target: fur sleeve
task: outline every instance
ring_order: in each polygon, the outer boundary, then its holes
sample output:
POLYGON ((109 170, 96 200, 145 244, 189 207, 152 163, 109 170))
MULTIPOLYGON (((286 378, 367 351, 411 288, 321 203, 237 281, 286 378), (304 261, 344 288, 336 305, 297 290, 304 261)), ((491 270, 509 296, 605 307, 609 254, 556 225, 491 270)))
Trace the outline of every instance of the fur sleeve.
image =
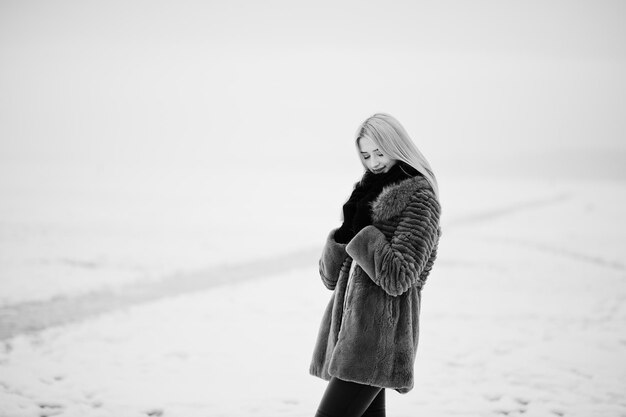
POLYGON ((337 229, 333 229, 329 234, 326 240, 319 263, 319 270, 321 278, 325 286, 330 290, 334 290, 336 284, 342 267, 344 263, 349 257, 345 251, 346 244, 342 244, 335 241, 334 234, 337 229))
POLYGON ((378 286, 390 295, 397 296, 402 294, 415 285, 422 287, 425 277, 432 266, 431 254, 436 250, 440 232, 439 223, 440 207, 431 192, 421 190, 411 197, 410 202, 402 212, 401 219, 390 243, 379 229, 371 225, 364 228, 347 244, 346 251, 378 286), (426 271, 421 281, 420 276, 426 271))

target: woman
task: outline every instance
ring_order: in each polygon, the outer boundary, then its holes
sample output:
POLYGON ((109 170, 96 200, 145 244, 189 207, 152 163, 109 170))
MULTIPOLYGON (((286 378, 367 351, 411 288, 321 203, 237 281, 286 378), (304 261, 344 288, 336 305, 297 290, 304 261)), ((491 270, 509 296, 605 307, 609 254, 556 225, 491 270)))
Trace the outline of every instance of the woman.
POLYGON ((311 374, 330 381, 317 411, 316 417, 385 416, 385 387, 405 394, 413 388, 413 369, 418 339, 421 289, 433 265, 441 232, 439 224, 440 208, 437 182, 429 164, 397 120, 388 114, 378 113, 367 119, 356 132, 356 146, 365 171, 343 208, 343 225, 329 233, 318 265, 323 284, 334 292, 323 316, 310 368, 311 374))

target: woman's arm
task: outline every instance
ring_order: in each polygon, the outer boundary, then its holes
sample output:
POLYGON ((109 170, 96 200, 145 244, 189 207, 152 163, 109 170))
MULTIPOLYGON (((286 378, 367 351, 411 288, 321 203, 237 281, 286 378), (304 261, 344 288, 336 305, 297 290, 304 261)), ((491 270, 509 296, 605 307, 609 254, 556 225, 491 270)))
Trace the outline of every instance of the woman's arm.
POLYGON ((321 278, 325 286, 330 290, 334 290, 342 267, 344 263, 349 257, 346 251, 346 244, 339 243, 335 241, 334 236, 335 232, 339 229, 332 229, 326 240, 319 263, 319 270, 321 278))
POLYGON ((384 234, 377 228, 371 225, 364 228, 346 245, 346 251, 368 275, 379 286, 390 295, 395 296, 401 295, 414 285, 421 286, 420 276, 425 269, 429 270, 431 266, 428 262, 434 250, 436 250, 440 231, 439 224, 440 208, 431 191, 421 190, 413 196, 411 201, 401 214, 401 220, 390 242, 386 239, 384 234))

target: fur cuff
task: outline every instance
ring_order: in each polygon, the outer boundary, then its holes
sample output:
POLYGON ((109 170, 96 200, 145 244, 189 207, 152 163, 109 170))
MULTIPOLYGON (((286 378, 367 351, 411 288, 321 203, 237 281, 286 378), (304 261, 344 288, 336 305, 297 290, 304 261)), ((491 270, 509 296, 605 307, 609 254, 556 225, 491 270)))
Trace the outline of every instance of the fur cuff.
POLYGON ((374 226, 370 225, 364 228, 356 234, 346 247, 346 251, 376 284, 381 285, 376 281, 375 256, 378 249, 386 243, 386 239, 383 233, 374 226))
POLYGON ((336 284, 342 267, 345 261, 348 256, 345 249, 347 244, 342 244, 335 241, 334 234, 337 229, 333 229, 327 237, 319 263, 319 271, 323 282, 327 288, 333 290, 336 284))

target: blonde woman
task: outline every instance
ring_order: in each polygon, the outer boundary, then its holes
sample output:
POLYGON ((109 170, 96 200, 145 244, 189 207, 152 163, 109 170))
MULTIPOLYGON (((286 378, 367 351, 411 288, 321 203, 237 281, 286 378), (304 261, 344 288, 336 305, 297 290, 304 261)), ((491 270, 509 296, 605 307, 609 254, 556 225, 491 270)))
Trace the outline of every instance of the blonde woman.
POLYGON ((336 417, 385 416, 385 387, 406 394, 414 385, 413 369, 418 341, 421 290, 436 258, 438 242, 441 235, 439 193, 437 182, 429 164, 397 120, 388 114, 378 113, 363 122, 356 134, 356 148, 365 170, 343 207, 343 224, 329 233, 318 265, 322 281, 333 293, 323 316, 310 367, 311 374, 329 381, 315 417, 336 417))

